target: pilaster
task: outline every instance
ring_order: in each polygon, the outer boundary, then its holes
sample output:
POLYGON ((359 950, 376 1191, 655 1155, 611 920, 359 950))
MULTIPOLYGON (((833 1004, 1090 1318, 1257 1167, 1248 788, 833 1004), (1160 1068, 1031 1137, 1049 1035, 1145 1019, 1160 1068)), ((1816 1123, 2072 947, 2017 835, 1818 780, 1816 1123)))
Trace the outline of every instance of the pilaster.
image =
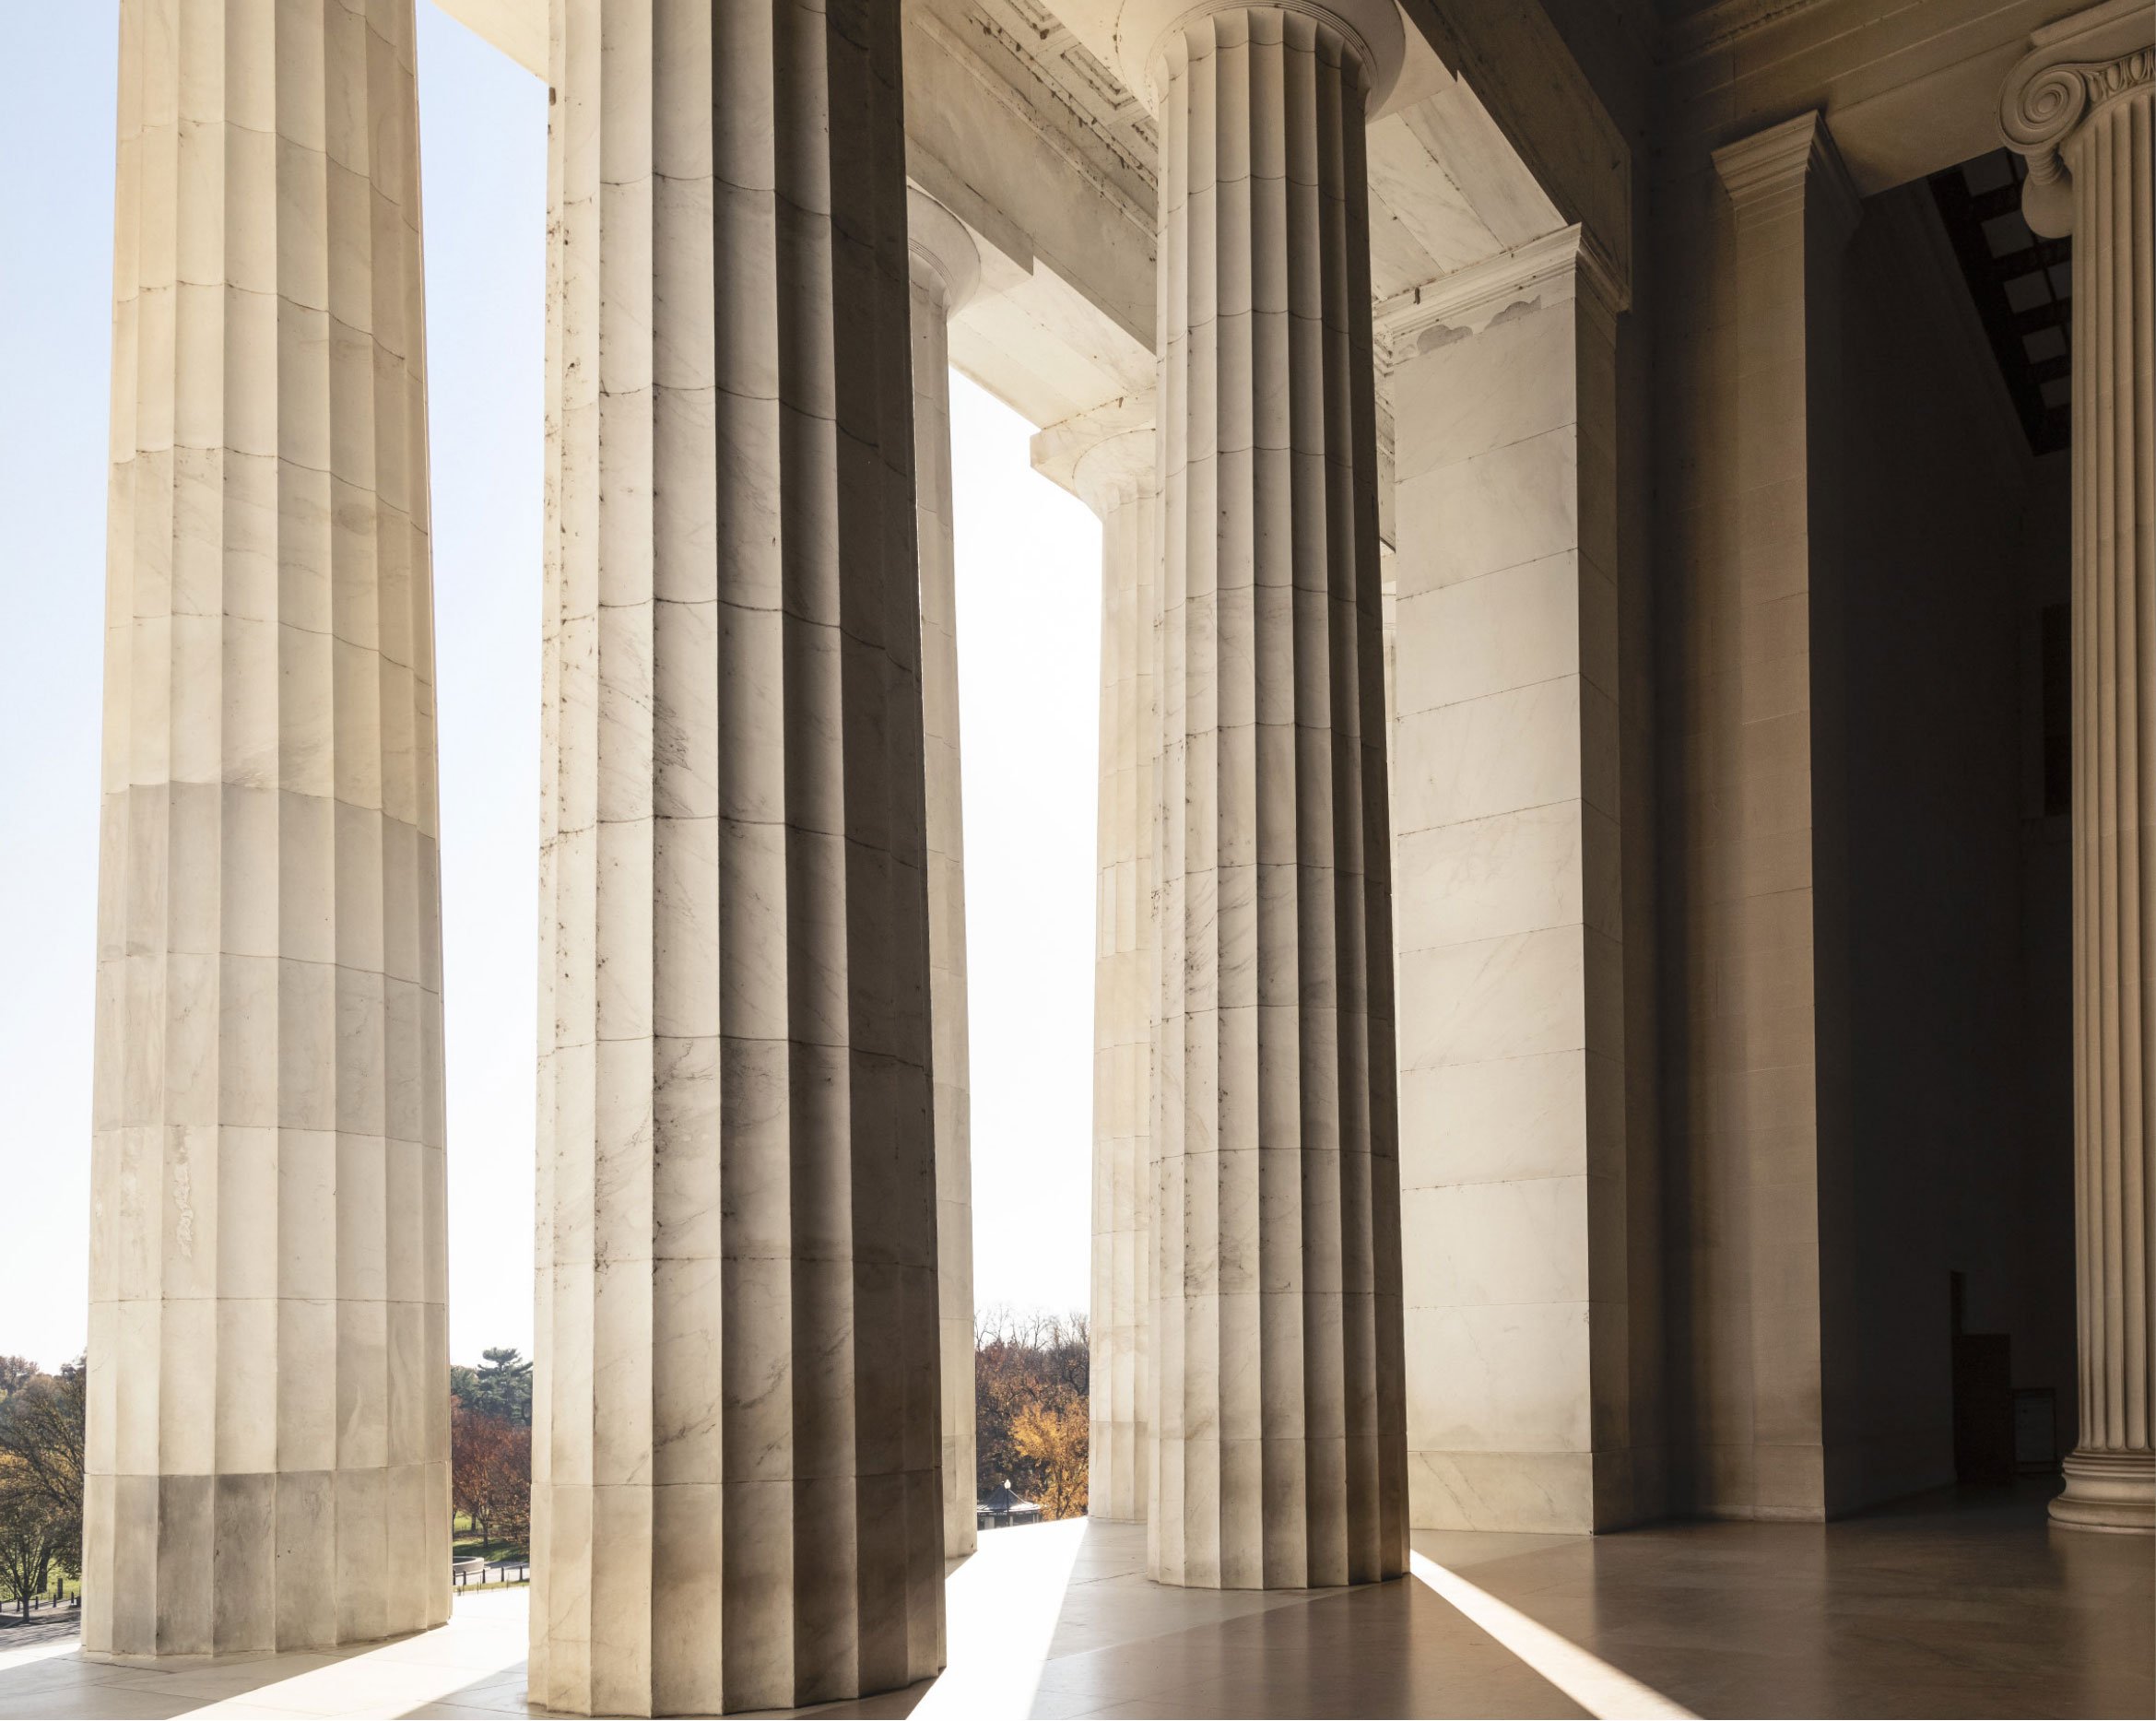
POLYGON ((1633 1322, 1652 1330, 1652 1310, 1634 1311, 1633 1254, 1658 1241, 1632 1235, 1628 1142, 1617 514, 1615 307, 1612 284, 1576 225, 1402 294, 1378 309, 1393 405, 1397 588, 1393 764, 1408 1464, 1412 1523, 1422 1527, 1576 1533, 1618 1526, 1659 1509, 1655 1373, 1634 1380, 1633 1322))
POLYGON ((1724 386, 1734 446, 1715 503, 1722 552, 1702 569, 1698 601, 1714 659, 1697 683, 1691 845, 1702 889, 1694 984, 1706 988, 1693 1017, 1690 1092, 1691 1296, 1689 1466, 1701 1493, 1689 1505, 1719 1515, 1817 1519, 1835 1512, 1855 1491, 1835 1418, 1851 1413, 1853 1350, 1833 1340, 1855 1316, 1844 1111, 1848 1067, 1836 1034, 1843 866, 1832 784, 1840 768, 1838 663, 1829 599, 1837 536, 1841 256, 1860 211, 1822 115, 1811 112, 1715 151, 1713 163, 1729 199, 1732 322, 1724 332, 1724 386))
POLYGON ((933 1024, 944 1541, 947 1559, 973 1551, 978 1543, 971 1206, 970 1096, 963 824, 949 410, 948 323, 979 289, 981 266, 977 242, 958 218, 917 188, 908 187, 916 517, 921 593, 922 678, 928 869, 931 1007, 933 1024))
POLYGON ((1090 1514, 1106 1519, 1138 1522, 1148 1515, 1155 1454, 1149 1369, 1151 1252, 1149 1146, 1152 1130, 1152 1036, 1159 995, 1155 855, 1160 720, 1157 675, 1159 531, 1154 398, 1149 395, 1109 402, 1041 431, 1032 443, 1035 466, 1084 500, 1102 522, 1102 612, 1093 1128, 1090 1514))

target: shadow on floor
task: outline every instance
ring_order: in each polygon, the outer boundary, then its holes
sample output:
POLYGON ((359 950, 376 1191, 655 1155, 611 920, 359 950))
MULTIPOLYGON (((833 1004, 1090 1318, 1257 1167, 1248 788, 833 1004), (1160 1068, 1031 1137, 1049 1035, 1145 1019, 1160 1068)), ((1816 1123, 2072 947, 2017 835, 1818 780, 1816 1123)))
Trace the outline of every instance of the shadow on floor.
MULTIPOLYGON (((2145 1539, 2051 1530, 2043 1509, 2056 1485, 1934 1492, 1835 1525, 1681 1524, 1592 1538, 1418 1533, 1415 1577, 1348 1591, 1219 1592, 1162 1589, 1145 1579, 1143 1527, 1078 1521, 996 1533, 948 1578, 949 1668, 935 1681, 801 1714, 878 1717, 1304 1715, 1796 1715, 2147 1716, 2156 1710, 2156 1562, 2145 1539)), ((522 1590, 463 1597, 442 1630, 342 1656, 279 1656, 179 1673, 92 1666, 68 1644, 0 1651, 0 1717, 332 1715, 425 1717, 524 1715, 525 1597, 522 1590)))

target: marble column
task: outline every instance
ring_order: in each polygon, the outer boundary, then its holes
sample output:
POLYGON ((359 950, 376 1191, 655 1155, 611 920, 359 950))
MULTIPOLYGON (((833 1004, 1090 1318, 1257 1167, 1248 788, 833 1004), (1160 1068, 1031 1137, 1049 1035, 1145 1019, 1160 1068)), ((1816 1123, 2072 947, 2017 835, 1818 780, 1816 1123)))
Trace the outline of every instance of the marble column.
POLYGON ((948 322, 979 287, 980 255, 972 235, 942 205, 911 186, 908 193, 916 517, 919 553, 928 878, 941 1385, 941 1437, 945 1556, 970 1554, 977 1546, 968 1014, 960 737, 949 423, 948 322))
POLYGON ((1152 1164, 1156 1443, 1149 1564, 1159 1581, 1196 1587, 1297 1587, 1383 1579, 1404 1570, 1407 1518, 1386 770, 1364 124, 1404 53, 1392 0, 1281 7, 1129 0, 1120 17, 1160 112, 1160 480, 1162 524, 1159 883, 1161 979, 1152 1164))
POLYGON ((1044 430, 1033 440, 1034 466, 1080 497, 1102 521, 1102 625, 1096 932, 1090 1326, 1090 1515, 1115 1521, 1143 1521, 1150 1497, 1152 1424, 1147 1357, 1150 1314, 1149 1158, 1153 1019, 1159 995, 1155 914, 1156 771, 1160 744, 1156 666, 1159 544, 1154 399, 1149 395, 1113 401, 1044 430))
POLYGON ((442 1014, 430 570, 412 0, 325 6, 317 0, 124 0, 122 6, 84 1553, 84 1647, 94 1657, 167 1658, 325 1647, 418 1630, 447 1619, 449 1507, 442 1014))
POLYGON ((558 0, 553 16, 538 1277, 530 1685, 534 1701, 569 1713, 686 1714, 803 1705, 910 1684, 943 1662, 943 1565, 928 924, 901 94, 897 9, 881 4, 558 0))
POLYGON ((2023 212, 2038 234, 2072 237, 2074 315, 2072 372, 2073 890, 2079 1443, 2065 1463, 2066 1490, 2050 1506, 2054 1523, 2084 1530, 2156 1531, 2156 1410, 2152 1409, 2151 1232, 2156 1231, 2156 1105, 2149 1086, 2156 1064, 2156 269, 2150 262, 2156 196, 2150 142, 2156 127, 2156 29, 2140 0, 2117 0, 2040 29, 2005 88, 2001 122, 2007 143, 2030 159, 2023 212))

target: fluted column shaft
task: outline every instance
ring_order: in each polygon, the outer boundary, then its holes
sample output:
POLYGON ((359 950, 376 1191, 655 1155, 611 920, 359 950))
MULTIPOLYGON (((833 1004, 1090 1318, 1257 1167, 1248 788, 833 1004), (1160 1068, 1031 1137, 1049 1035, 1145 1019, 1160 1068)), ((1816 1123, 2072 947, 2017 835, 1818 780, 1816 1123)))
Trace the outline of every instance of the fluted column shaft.
POLYGON ((2073 892, 2079 1443, 2065 1463, 2067 1491, 2051 1505, 2054 1521, 2079 1528, 2156 1531, 2156 1340, 2151 1338, 2151 1235, 2156 1227, 2150 1143, 2156 1140, 2156 480, 2155 173, 2150 163, 2156 65, 2148 8, 2113 4, 2050 27, 2009 82, 2005 116, 2008 142, 2032 157, 2026 213, 2038 232, 2072 231, 2075 312, 2072 348, 2073 892))
POLYGON ((970 1086, 963 827, 949 408, 948 322, 979 284, 979 259, 972 237, 957 218, 917 189, 908 189, 916 518, 919 557, 927 845, 941 1384, 941 1434, 944 1544, 947 1559, 977 1549, 976 1418, 971 1218, 970 1086))
POLYGON ((432 634, 412 0, 122 0, 94 1137, 83 1643, 92 1656, 165 1657, 329 1646, 438 1624, 449 1612, 443 1110, 432 634))
POLYGON ((911 1683, 941 1665, 943 1587, 927 914, 900 51, 896 8, 852 0, 812 10, 770 0, 554 0, 552 46, 549 441, 538 1328, 530 1686, 534 1700, 571 1713, 673 1714, 806 1704, 911 1683))
POLYGON ((1384 1579, 1405 1568, 1407 1526, 1386 781, 1364 119, 1373 83, 1370 29, 1398 27, 1392 6, 1354 9, 1363 34, 1332 13, 1234 6, 1171 20, 1151 56, 1162 133, 1160 210, 1161 820, 1157 842, 1161 936, 1156 1115, 1152 1142, 1157 1456, 1149 1555, 1157 1579, 1193 1586, 1290 1587, 1384 1579))
POLYGON ((1156 668, 1160 545, 1153 430, 1149 425, 1105 440, 1078 459, 1078 491, 1102 520, 1102 578, 1096 928, 1089 1509, 1091 1515, 1118 1521, 1141 1521, 1149 1510, 1152 1460, 1151 1383, 1146 1365, 1150 1312, 1150 1155, 1153 1020, 1159 996, 1154 866, 1160 732, 1156 668))

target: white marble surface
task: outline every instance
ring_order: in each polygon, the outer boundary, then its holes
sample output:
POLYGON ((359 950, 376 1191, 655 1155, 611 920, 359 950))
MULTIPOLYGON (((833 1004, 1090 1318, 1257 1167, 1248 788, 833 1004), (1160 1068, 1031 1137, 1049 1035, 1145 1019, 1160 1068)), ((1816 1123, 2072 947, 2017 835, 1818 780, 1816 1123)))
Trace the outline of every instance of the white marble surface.
POLYGON ((1431 286, 1389 325, 1396 495, 1395 843, 1409 1474, 1413 1523, 1433 1528, 1575 1533, 1625 1521, 1636 1508, 1621 1486, 1632 1434, 1625 1330, 1625 1117, 1622 1106, 1594 1103, 1594 1072, 1624 1068, 1615 564, 1584 524, 1610 510, 1614 348, 1613 312, 1575 228, 1560 230, 1431 286))
POLYGON ((160 1658, 313 1648, 416 1630, 447 1617, 446 1235, 432 623, 412 7, 124 4, 120 85, 85 1528, 86 1645, 93 1654, 160 1658))
POLYGON ((1288 1587, 1382 1579, 1404 1569, 1406 1525, 1384 679, 1363 124, 1367 93, 1397 67, 1362 64, 1353 30, 1320 8, 1195 12, 1162 37, 1161 656, 1160 1002, 1152 1154, 1156 1454, 1149 1567, 1160 1582, 1198 1587, 1288 1587))
POLYGON ((920 573, 923 701, 935 1110, 943 1515, 946 1557, 970 1553, 978 1543, 965 891, 959 677, 949 417, 948 322, 978 288, 982 272, 977 242, 957 218, 917 188, 908 188, 916 524, 920 573))
POLYGON ((1034 440, 1035 466, 1076 490, 1102 520, 1102 607, 1091 1236, 1089 1512, 1113 1521, 1143 1521, 1151 1508, 1154 1439, 1149 1350, 1153 1294, 1150 1161, 1153 1031, 1160 993, 1155 869, 1160 736, 1158 664, 1159 522, 1155 398, 1149 394, 1117 398, 1043 430, 1034 440))
POLYGON ((823 1701, 908 1684, 942 1664, 942 1500, 930 946, 907 246, 896 10, 608 6, 576 0, 557 9, 552 69, 540 1129, 531 1692, 550 1708, 581 1713, 702 1713, 823 1701), (791 100, 797 87, 828 91, 829 108, 791 100))
MULTIPOLYGON (((1147 1581, 1142 1529, 1080 1520, 992 1536, 948 1577, 951 1657, 943 1675, 903 1692, 808 1712, 824 1715, 983 1716, 1590 1715, 1680 1718, 1800 1706, 1807 1715, 2134 1714, 2151 1680, 2150 1562, 2120 1538, 2046 1537, 2040 1483, 2027 1479, 1994 1499, 1940 1496, 1826 1527, 1691 1523, 1596 1538, 1418 1531, 1409 1581, 1339 1592, 1165 1590, 1147 1581), (1978 1644, 1971 1618, 2016 1620, 2014 1633, 1978 1644)), ((448 1626, 367 1651, 264 1657, 205 1670, 140 1669, 86 1664, 65 1640, 0 1652, 0 1717, 357 1716, 460 1721, 533 1715, 524 1661, 527 1589, 462 1590, 448 1626)))

